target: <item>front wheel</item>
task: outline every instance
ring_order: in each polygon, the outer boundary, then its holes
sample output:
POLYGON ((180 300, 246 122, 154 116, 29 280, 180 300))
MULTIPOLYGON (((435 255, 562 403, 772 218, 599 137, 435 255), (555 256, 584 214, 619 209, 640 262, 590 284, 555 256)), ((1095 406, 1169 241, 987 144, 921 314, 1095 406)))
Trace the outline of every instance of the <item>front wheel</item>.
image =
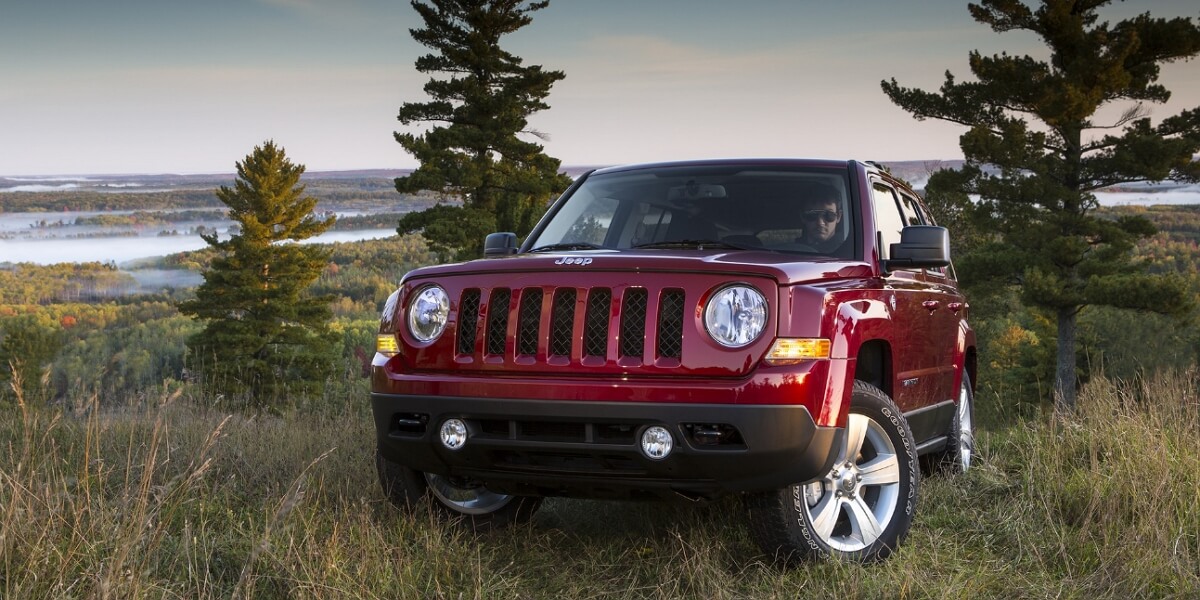
POLYGON ((915 512, 919 472, 914 440, 904 417, 889 397, 877 388, 856 380, 843 444, 831 470, 813 482, 794 485, 778 491, 753 495, 747 498, 752 536, 767 554, 784 563, 820 558, 834 557, 859 562, 872 562, 884 559, 905 539, 915 512))
POLYGON ((462 521, 476 531, 482 531, 500 528, 527 521, 540 505, 542 498, 499 494, 474 481, 419 472, 390 461, 377 451, 376 464, 381 487, 389 500, 400 509, 410 510, 428 498, 437 512, 443 517, 462 521))

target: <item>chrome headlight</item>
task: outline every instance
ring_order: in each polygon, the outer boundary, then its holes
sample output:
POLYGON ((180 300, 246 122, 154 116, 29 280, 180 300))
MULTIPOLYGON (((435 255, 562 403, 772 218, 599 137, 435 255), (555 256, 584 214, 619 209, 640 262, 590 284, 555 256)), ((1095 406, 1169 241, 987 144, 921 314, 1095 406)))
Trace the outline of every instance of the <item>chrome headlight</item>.
POLYGON ((767 304, 762 294, 752 287, 741 285, 735 285, 719 290, 709 299, 704 313, 706 330, 715 341, 725 347, 736 348, 747 345, 759 338, 765 328, 767 317, 767 304))
POLYGON ((407 320, 409 331, 414 338, 422 343, 434 341, 441 335, 445 328, 449 312, 449 299, 444 289, 436 285, 430 285, 419 290, 413 297, 409 304, 407 314, 407 320))

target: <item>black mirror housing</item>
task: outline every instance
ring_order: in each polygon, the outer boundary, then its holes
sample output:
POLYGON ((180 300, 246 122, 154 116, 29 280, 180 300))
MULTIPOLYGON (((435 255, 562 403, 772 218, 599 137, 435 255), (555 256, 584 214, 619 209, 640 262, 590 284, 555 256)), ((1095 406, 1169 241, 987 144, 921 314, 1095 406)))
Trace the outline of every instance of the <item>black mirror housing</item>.
POLYGON ((936 226, 915 225, 902 228, 900 243, 890 245, 889 256, 884 269, 891 270, 897 268, 932 268, 945 267, 950 264, 949 233, 946 228, 936 226))
POLYGON ((509 232, 498 232, 487 235, 485 239, 484 250, 484 256, 487 258, 497 258, 516 254, 517 250, 517 237, 515 233, 509 232))

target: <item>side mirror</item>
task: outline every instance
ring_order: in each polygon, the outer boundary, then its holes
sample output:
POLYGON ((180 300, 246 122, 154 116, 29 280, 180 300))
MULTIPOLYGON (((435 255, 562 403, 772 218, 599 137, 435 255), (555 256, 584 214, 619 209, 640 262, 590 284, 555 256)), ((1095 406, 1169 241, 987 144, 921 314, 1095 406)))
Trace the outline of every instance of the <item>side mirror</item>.
POLYGON ((949 266, 950 260, 949 237, 947 228, 935 226, 915 225, 904 227, 901 232, 901 241, 897 244, 891 244, 889 250, 889 258, 885 261, 884 268, 889 271, 896 268, 933 268, 949 266))
POLYGON ((486 258, 497 258, 516 254, 517 250, 517 237, 514 233, 508 232, 499 232, 487 235, 485 239, 484 250, 484 254, 486 258))

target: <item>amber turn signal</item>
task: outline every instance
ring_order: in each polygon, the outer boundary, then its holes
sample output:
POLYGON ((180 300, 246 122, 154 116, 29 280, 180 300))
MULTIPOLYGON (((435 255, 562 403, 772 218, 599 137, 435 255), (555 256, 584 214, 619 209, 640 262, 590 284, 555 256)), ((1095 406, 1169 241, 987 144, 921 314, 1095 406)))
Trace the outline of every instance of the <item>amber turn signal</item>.
POLYGON ((381 333, 377 335, 376 351, 381 355, 391 357, 399 353, 399 346, 395 334, 387 334, 381 333))
POLYGON ((786 338, 777 338, 763 361, 772 366, 795 364, 805 360, 826 359, 830 356, 831 341, 826 339, 786 338))

